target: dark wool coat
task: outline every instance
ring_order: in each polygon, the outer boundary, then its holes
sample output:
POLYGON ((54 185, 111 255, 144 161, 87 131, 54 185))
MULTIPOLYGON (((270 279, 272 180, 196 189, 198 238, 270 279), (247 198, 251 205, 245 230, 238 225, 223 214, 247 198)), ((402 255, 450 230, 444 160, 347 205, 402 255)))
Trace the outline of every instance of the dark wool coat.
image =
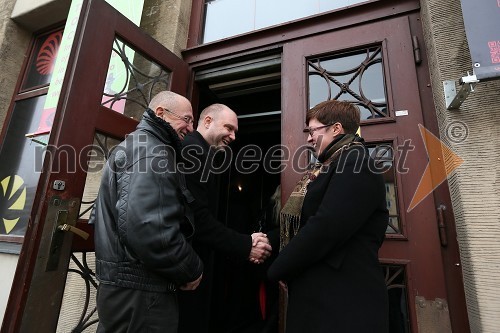
POLYGON ((199 132, 195 131, 184 138, 183 145, 184 162, 186 167, 185 174, 187 186, 195 199, 192 205, 195 217, 195 230, 193 247, 204 263, 204 268, 203 278, 199 287, 195 291, 179 292, 179 298, 180 314, 179 333, 203 333, 209 331, 210 323, 210 310, 212 303, 212 298, 217 296, 212 294, 214 268, 213 255, 214 250, 245 261, 248 259, 252 244, 251 236, 239 233, 227 227, 217 219, 218 199, 219 195, 217 183, 217 174, 209 171, 214 165, 213 156, 209 145, 199 132))
POLYGON ((281 252, 269 270, 267 275, 273 280, 282 280, 288 282, 289 296, 286 327, 286 333, 302 333, 306 332, 323 333, 388 333, 388 306, 387 291, 382 271, 378 259, 378 251, 383 241, 388 219, 383 176, 372 171, 377 169, 364 146, 355 146, 343 152, 339 159, 331 164, 327 172, 322 173, 309 185, 302 209, 301 222, 302 226, 299 232, 281 252))

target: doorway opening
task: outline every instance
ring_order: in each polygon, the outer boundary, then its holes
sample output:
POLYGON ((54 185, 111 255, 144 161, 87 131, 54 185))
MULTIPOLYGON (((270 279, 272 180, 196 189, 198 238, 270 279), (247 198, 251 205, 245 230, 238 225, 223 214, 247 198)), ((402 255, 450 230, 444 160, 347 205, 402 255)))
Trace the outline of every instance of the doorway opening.
MULTIPOLYGON (((273 55, 198 72, 196 78, 199 90, 199 110, 213 103, 221 103, 228 106, 237 113, 239 130, 234 141, 231 145, 232 162, 230 167, 219 179, 219 196, 218 219, 228 227, 242 233, 249 234, 259 231, 265 232, 272 243, 274 253, 279 249, 279 224, 273 221, 271 214, 276 200, 276 191, 280 192, 280 176, 279 163, 270 163, 268 153, 280 145, 281 141, 281 55, 273 55)), ((247 333, 278 333, 278 286, 267 281, 266 272, 273 256, 261 265, 238 261, 223 254, 216 253, 212 294, 211 319, 211 332, 224 333, 234 332, 247 333)))

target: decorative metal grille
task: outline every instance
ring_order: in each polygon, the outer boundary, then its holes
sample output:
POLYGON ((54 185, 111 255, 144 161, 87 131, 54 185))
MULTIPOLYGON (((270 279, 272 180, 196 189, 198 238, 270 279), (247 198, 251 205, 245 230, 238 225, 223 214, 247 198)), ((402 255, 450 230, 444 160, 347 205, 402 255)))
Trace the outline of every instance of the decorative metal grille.
POLYGON ((309 108, 323 101, 334 99, 352 102, 360 107, 361 115, 361 119, 364 120, 388 117, 385 83, 383 72, 382 46, 373 46, 362 50, 358 50, 346 53, 317 57, 308 59, 309 95, 309 108))
POLYGON ((102 105, 133 118, 139 120, 152 97, 161 91, 168 90, 170 83, 171 73, 145 57, 140 53, 136 51, 118 38, 115 39, 103 93, 102 105))
MULTIPOLYGON (((94 332, 98 321, 95 299, 98 284, 96 280, 93 268, 95 265, 95 258, 93 253, 81 252, 83 253, 72 253, 71 258, 70 265, 60 317, 65 321, 63 323, 60 318, 58 326, 58 332, 66 332, 70 331, 75 333, 86 332, 94 332), (82 312, 79 317, 75 314, 82 312)), ((120 141, 109 137, 102 134, 96 133, 94 137, 94 143, 92 147, 92 153, 89 162, 85 187, 78 219, 88 219, 95 202, 99 188, 104 166, 112 150, 120 141)))
POLYGON ((84 252, 71 255, 70 267, 68 271, 67 283, 57 329, 57 333, 68 333, 95 332, 96 330, 98 321, 96 303, 96 294, 98 283, 95 277, 94 266, 95 268, 95 261, 93 253, 84 252))
POLYGON ((378 144, 368 144, 367 147, 371 157, 376 161, 376 172, 383 174, 386 188, 386 197, 387 207, 389 211, 389 223, 385 234, 402 234, 400 223, 399 212, 397 202, 397 187, 394 166, 394 157, 392 144, 388 143, 380 143, 378 144))
POLYGON ((86 182, 83 195, 78 218, 81 219, 88 219, 89 217, 97 196, 99 188, 103 170, 110 153, 114 147, 120 143, 120 141, 109 137, 102 134, 96 133, 94 137, 94 142, 92 148, 92 153, 89 160, 88 165, 86 182))
POLYGON ((406 275, 405 266, 399 265, 387 265, 383 264, 382 268, 384 272, 388 295, 389 303, 389 325, 391 333, 410 333, 409 317, 408 315, 409 309, 407 291, 406 275))

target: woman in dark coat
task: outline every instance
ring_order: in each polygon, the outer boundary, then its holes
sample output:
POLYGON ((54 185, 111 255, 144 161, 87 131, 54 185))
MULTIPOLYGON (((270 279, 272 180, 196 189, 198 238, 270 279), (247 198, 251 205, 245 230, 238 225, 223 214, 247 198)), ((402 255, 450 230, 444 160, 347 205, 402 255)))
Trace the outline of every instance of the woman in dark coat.
POLYGON ((388 332, 388 302, 385 281, 378 259, 378 251, 383 241, 388 221, 388 212, 386 206, 384 181, 364 145, 363 140, 355 134, 360 122, 359 108, 350 103, 331 100, 321 103, 308 111, 306 118, 308 141, 315 149, 318 161, 298 183, 281 212, 281 232, 283 249, 268 271, 270 280, 281 280, 288 285, 288 302, 286 328, 286 333, 302 333, 306 332, 321 333, 383 333, 388 332))

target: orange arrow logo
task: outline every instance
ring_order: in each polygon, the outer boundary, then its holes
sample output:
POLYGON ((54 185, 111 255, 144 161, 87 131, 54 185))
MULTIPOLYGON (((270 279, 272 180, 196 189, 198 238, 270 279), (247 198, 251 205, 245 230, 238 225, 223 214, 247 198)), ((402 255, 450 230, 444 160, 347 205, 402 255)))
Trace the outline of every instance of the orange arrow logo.
POLYGON ((421 178, 418 186, 407 211, 408 213, 412 210, 430 194, 441 184, 446 180, 448 176, 465 161, 457 155, 437 137, 420 124, 419 125, 420 132, 429 158, 429 162, 421 178))

